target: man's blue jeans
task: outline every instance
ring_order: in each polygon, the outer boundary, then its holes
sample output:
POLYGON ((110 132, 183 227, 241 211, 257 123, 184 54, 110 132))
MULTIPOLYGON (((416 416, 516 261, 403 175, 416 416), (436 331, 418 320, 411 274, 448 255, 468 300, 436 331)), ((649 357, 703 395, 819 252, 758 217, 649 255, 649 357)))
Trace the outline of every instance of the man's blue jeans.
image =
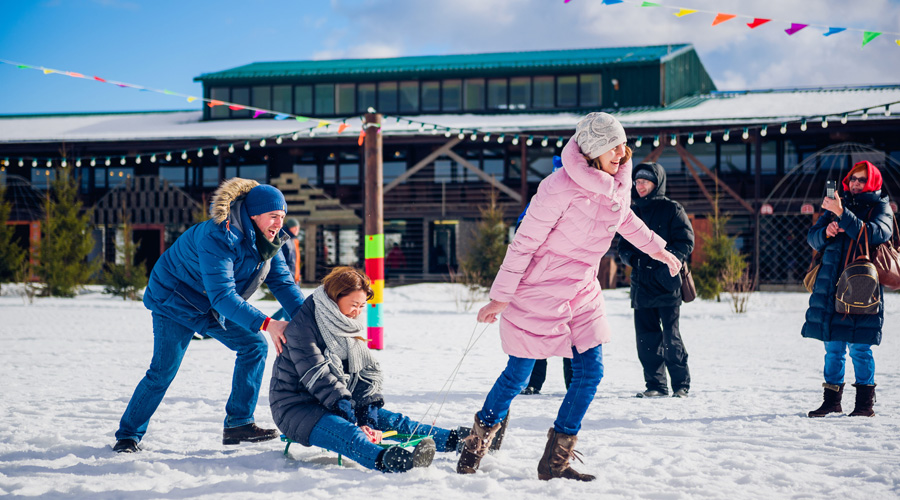
MULTIPOLYGON (((158 407, 179 368, 194 332, 190 329, 167 317, 153 312, 154 349, 150 367, 136 389, 120 421, 120 426, 115 435, 117 439, 132 439, 139 442, 145 433, 151 417, 158 407)), ((208 329, 206 333, 237 353, 230 397, 225 405, 226 415, 224 424, 226 428, 237 427, 254 422, 254 415, 268 351, 268 345, 264 336, 258 332, 252 332, 226 319, 226 330, 219 327, 208 329)))
MULTIPOLYGON (((371 442, 362 430, 342 417, 330 413, 323 416, 312 429, 309 438, 310 445, 327 449, 341 454, 370 469, 376 469, 376 459, 384 448, 371 442)), ((392 412, 381 408, 378 414, 378 424, 374 427, 378 430, 394 430, 401 434, 432 435, 437 452, 449 451, 446 446, 451 431, 445 429, 424 425, 410 419, 401 414, 392 412)))
POLYGON ((854 368, 856 383, 863 385, 874 385, 874 379, 875 365, 871 345, 850 343, 839 341, 824 341, 826 351, 824 369, 825 383, 838 385, 844 383, 845 367, 845 357, 848 347, 854 368))
MULTIPOLYGON (((577 435, 581 427, 581 422, 595 394, 603 373, 602 346, 600 345, 581 353, 572 347, 572 379, 553 426, 557 432, 570 435, 577 435)), ((512 401, 527 386, 535 360, 510 356, 506 368, 494 384, 477 416, 486 426, 492 426, 506 417, 512 401)))

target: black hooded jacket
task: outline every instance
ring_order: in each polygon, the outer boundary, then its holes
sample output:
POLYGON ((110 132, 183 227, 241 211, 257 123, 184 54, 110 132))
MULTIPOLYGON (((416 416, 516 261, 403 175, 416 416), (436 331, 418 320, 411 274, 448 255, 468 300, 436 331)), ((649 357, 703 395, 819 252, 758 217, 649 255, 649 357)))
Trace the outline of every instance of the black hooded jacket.
MULTIPOLYGON (((666 197, 666 173, 662 166, 656 163, 643 163, 635 167, 633 177, 643 170, 651 170, 658 181, 654 190, 645 197, 640 197, 635 188, 632 189, 633 211, 649 228, 661 236, 667 243, 666 249, 684 263, 694 249, 694 235, 692 227, 685 211, 679 203, 666 197)), ((677 306, 681 304, 681 275, 670 276, 667 266, 637 249, 623 238, 618 245, 618 252, 621 260, 632 267, 631 282, 631 304, 634 309, 677 306)))

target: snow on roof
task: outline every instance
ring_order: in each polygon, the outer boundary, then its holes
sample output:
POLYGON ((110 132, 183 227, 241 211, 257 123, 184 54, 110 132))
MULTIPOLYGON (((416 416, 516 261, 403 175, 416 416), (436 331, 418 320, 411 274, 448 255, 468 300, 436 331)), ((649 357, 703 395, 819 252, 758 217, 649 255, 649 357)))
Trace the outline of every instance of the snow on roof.
MULTIPOLYGON (((235 141, 287 135, 299 131, 304 138, 312 131, 319 137, 334 137, 338 135, 337 126, 343 119, 329 119, 332 125, 316 128, 317 120, 300 123, 295 120, 251 119, 202 121, 202 111, 175 111, 171 112, 149 112, 67 115, 0 116, 0 144, 63 142, 101 142, 186 140, 235 141)), ((884 106, 900 102, 900 85, 892 86, 825 89, 724 92, 685 98, 665 108, 649 108, 614 112, 626 128, 633 127, 667 128, 740 124, 747 125, 793 121, 803 118, 815 120, 823 116, 835 118, 845 113, 865 109, 883 119, 884 106)), ((386 115, 381 129, 384 135, 427 135, 444 133, 448 127, 455 134, 461 129, 467 132, 518 133, 564 132, 573 129, 581 113, 558 113, 419 115, 398 118, 386 115)), ((341 137, 355 137, 361 129, 361 119, 357 116, 344 120, 350 127, 342 133, 341 137)), ((850 119, 862 119, 858 115, 850 119)))

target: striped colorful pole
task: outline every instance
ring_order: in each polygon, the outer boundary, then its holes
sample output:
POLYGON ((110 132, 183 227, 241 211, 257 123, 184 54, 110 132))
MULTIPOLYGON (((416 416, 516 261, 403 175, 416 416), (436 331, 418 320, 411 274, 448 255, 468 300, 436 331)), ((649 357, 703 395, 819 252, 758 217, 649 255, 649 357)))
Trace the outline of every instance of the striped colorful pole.
POLYGON ((367 314, 367 322, 368 348, 380 350, 384 348, 383 327, 383 296, 385 275, 384 270, 383 188, 383 166, 381 126, 382 115, 371 112, 365 115, 363 125, 365 161, 365 265, 366 273, 372 281, 374 296, 369 302, 367 314))
POLYGON ((382 318, 384 282, 384 234, 366 235, 365 254, 365 270, 372 282, 372 287, 374 295, 367 309, 368 345, 370 349, 383 349, 383 325, 382 318))

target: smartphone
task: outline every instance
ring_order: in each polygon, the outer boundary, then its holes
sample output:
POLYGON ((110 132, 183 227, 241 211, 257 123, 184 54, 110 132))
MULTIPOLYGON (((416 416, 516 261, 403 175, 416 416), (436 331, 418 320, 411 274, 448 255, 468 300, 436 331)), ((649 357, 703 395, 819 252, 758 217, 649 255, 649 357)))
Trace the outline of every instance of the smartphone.
POLYGON ((826 197, 834 199, 835 198, 836 182, 837 181, 831 180, 827 180, 826 185, 826 197))

